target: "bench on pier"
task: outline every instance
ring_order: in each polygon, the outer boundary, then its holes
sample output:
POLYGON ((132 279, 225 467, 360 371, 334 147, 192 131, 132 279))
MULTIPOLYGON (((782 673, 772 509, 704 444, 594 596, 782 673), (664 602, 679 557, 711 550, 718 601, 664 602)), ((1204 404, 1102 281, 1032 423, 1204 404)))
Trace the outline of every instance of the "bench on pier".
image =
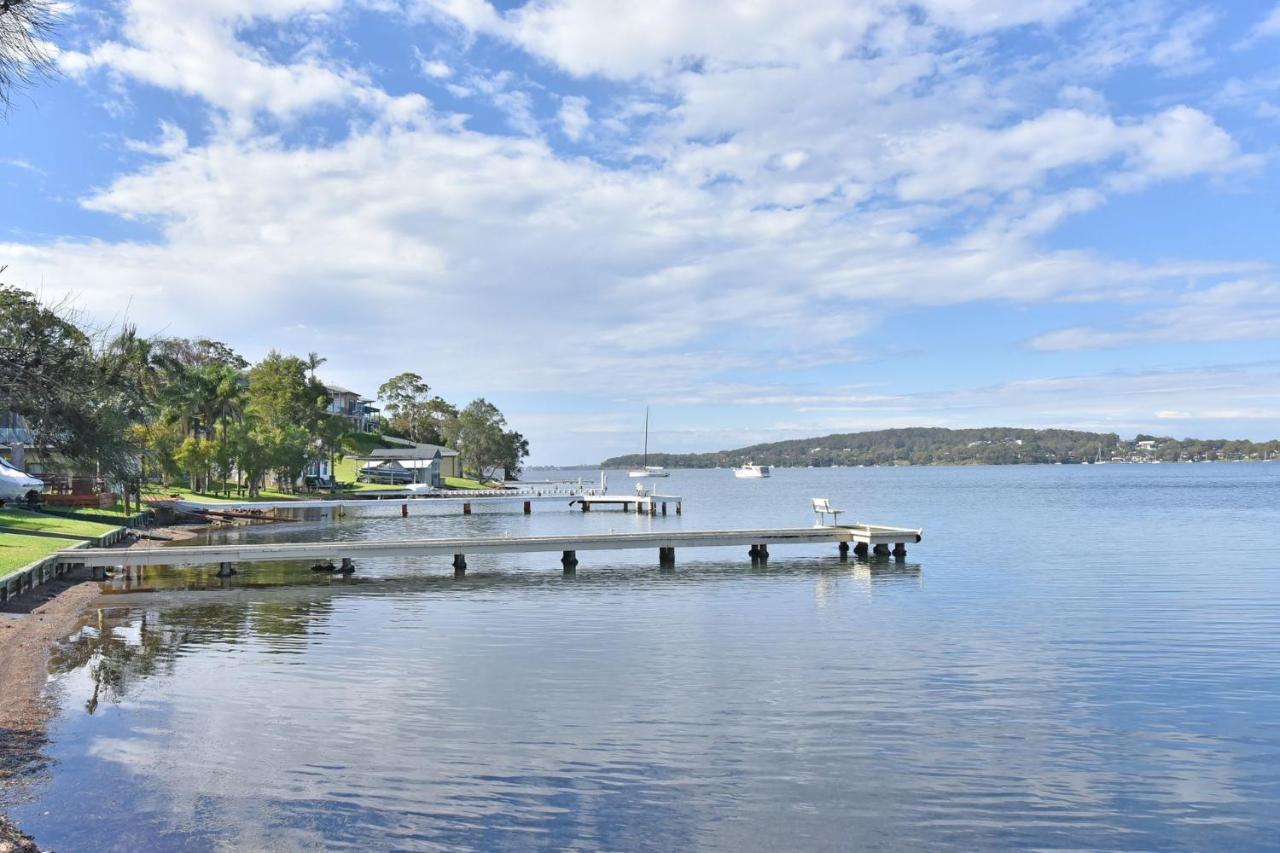
POLYGON ((838 516, 845 511, 832 508, 829 498, 811 498, 812 508, 817 518, 815 527, 822 527, 827 526, 825 518, 829 515, 832 519, 831 526, 838 525, 838 516))

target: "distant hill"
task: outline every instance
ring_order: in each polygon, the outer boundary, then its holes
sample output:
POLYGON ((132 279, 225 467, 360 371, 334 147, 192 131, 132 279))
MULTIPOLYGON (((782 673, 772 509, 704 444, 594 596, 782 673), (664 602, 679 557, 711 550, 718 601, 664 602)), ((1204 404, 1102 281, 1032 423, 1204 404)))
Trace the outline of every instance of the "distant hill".
MULTIPOLYGON (((649 453, 648 464, 676 468, 732 467, 750 462, 778 467, 820 467, 875 465, 1008 464, 1083 463, 1098 460, 1122 462, 1155 462, 1241 460, 1280 456, 1280 439, 1264 443, 1236 440, 1176 439, 1143 435, 1124 441, 1117 434, 1054 429, 986 428, 972 429, 908 428, 828 435, 824 437, 783 441, 708 453, 679 454, 649 453)), ((605 468, 626 468, 642 464, 641 454, 611 457, 600 464, 605 468)))

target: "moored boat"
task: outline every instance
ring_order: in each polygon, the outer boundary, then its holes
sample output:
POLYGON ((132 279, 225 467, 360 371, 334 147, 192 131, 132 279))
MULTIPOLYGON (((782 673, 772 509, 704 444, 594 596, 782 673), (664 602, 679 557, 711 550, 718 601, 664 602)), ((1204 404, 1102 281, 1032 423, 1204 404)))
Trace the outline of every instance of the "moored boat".
POLYGON ((757 465, 749 462, 742 466, 732 468, 735 478, 748 478, 752 479, 767 478, 772 474, 768 465, 757 465))
POLYGON ((628 475, 632 478, 657 478, 668 477, 669 473, 661 466, 651 466, 647 464, 648 448, 649 418, 649 410, 646 406, 644 449, 644 464, 640 467, 629 470, 628 475))

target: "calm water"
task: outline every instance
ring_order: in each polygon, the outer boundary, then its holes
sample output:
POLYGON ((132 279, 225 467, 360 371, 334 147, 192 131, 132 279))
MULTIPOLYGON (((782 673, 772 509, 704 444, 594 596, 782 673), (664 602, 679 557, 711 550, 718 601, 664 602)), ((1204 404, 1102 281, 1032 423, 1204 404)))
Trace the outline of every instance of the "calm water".
POLYGON ((761 850, 884 848, 1264 849, 1280 843, 1280 464, 777 471, 772 481, 735 481, 728 471, 675 472, 662 489, 686 496, 685 515, 653 518, 536 508, 533 514, 415 512, 261 528, 230 534, 245 540, 491 534, 809 524, 808 498, 827 495, 853 519, 927 528, 905 562, 839 562, 832 547, 775 548, 767 568, 752 568, 742 550, 679 552, 676 573, 660 574, 650 552, 582 553, 577 577, 562 578, 557 555, 470 557, 468 578, 455 582, 448 561, 364 560, 351 581, 315 576, 298 567, 256 566, 223 583, 206 572, 149 572, 141 591, 123 591, 54 662, 60 706, 43 766, 9 795, 16 820, 56 850, 350 849, 761 850))

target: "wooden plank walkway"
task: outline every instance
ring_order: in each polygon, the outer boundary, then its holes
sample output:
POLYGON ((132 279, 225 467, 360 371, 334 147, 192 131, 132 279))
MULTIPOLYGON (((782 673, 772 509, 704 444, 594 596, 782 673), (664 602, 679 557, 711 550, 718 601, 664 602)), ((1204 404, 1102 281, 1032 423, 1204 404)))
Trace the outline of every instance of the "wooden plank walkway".
POLYGON ((906 557, 905 544, 921 541, 923 530, 872 525, 842 525, 795 528, 578 534, 524 537, 469 537, 404 540, 338 541, 192 546, 76 549, 58 552, 58 559, 99 569, 109 567, 220 565, 220 574, 231 574, 233 564, 275 561, 344 561, 344 565, 366 557, 417 557, 452 556, 456 575, 465 573, 467 554, 561 552, 564 568, 569 572, 577 565, 577 551, 658 549, 660 565, 674 564, 676 548, 751 546, 748 555, 754 560, 767 560, 770 545, 830 543, 838 546, 841 555, 847 554, 851 544, 855 553, 887 555, 906 557))

